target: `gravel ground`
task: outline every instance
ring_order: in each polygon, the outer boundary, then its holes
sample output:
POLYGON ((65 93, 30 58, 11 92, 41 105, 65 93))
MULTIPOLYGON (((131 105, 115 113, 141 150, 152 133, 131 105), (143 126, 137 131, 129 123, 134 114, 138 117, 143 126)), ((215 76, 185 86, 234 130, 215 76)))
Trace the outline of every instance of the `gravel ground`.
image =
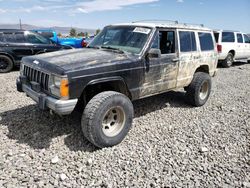
POLYGON ((193 108, 185 104, 183 92, 172 92, 145 99, 134 103, 136 112, 132 129, 127 137, 120 145, 110 148, 98 149, 93 146, 83 137, 78 120, 72 120, 76 115, 62 118, 39 110, 33 101, 22 93, 18 93, 15 88, 15 81, 18 71, 0 75, 1 86, 0 93, 0 187, 116 187, 239 187, 250 187, 250 76, 250 64, 241 64, 228 69, 220 68, 217 77, 213 78, 213 86, 212 95, 205 106, 198 108, 193 108))

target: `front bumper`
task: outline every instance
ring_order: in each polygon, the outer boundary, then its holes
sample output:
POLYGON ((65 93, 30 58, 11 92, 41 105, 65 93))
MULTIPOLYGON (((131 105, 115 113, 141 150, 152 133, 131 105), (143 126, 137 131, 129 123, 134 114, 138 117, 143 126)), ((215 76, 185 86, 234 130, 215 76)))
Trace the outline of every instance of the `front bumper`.
POLYGON ((31 98, 36 102, 37 102, 40 109, 45 110, 50 109, 54 111, 56 113, 60 115, 66 115, 71 114, 75 107, 77 103, 78 99, 64 100, 60 100, 47 95, 46 94, 37 92, 32 89, 31 86, 22 83, 18 77, 16 84, 17 84, 17 90, 21 92, 24 92, 31 98))

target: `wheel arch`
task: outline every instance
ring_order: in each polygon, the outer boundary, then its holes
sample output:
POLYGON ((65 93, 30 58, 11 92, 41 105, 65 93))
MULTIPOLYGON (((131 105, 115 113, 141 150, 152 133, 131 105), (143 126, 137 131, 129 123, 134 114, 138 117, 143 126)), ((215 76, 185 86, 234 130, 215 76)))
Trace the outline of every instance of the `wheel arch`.
POLYGON ((227 53, 231 53, 233 56, 234 58, 236 54, 236 51, 232 49, 227 53))
POLYGON ((13 61, 11 62, 15 63, 15 59, 14 58, 11 54, 4 52, 0 52, 0 55, 3 55, 8 57, 13 61))
POLYGON ((116 77, 110 77, 98 79, 93 80, 88 83, 83 89, 81 93, 81 95, 78 101, 82 105, 80 106, 85 106, 91 98, 92 98, 99 93, 103 92, 104 91, 116 91, 121 93, 125 95, 130 99, 132 98, 132 96, 128 88, 126 83, 123 78, 119 76, 114 76, 116 77))
POLYGON ((210 74, 209 73, 209 66, 207 65, 201 65, 195 70, 195 74, 197 72, 202 72, 210 74))

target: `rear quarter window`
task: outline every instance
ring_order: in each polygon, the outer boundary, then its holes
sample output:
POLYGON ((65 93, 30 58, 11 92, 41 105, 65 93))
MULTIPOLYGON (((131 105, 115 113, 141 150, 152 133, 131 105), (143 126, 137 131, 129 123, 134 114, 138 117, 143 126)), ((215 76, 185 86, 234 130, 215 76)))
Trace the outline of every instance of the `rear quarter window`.
POLYGON ((213 39, 211 33, 207 33, 199 32, 198 34, 200 42, 200 45, 201 51, 207 51, 214 50, 214 44, 213 39))
POLYGON ((180 51, 182 52, 186 52, 197 51, 196 41, 195 38, 195 34, 194 32, 184 31, 179 31, 180 45, 180 51))
POLYGON ((6 42, 13 43, 15 43, 16 42, 14 33, 4 33, 4 37, 6 42))
POLYGON ((235 36, 233 32, 222 32, 222 42, 235 42, 235 36))

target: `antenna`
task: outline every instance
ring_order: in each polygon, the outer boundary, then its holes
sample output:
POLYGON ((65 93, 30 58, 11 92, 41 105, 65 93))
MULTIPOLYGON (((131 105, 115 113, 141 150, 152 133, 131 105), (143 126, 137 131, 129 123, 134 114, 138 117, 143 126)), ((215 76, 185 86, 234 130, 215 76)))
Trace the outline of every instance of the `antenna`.
POLYGON ((22 23, 20 18, 19 20, 20 30, 22 30, 22 23))

